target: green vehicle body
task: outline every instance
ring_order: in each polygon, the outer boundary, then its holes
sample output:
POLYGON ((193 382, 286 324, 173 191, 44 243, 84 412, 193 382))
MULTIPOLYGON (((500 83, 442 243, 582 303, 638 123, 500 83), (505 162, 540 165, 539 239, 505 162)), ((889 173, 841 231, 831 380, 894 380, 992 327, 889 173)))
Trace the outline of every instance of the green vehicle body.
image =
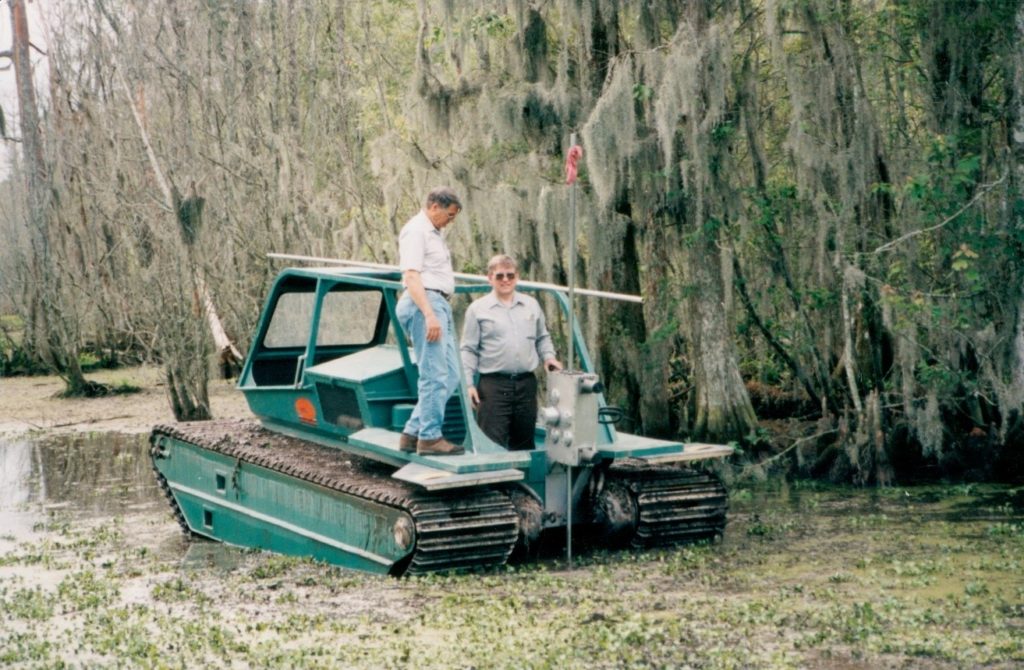
MULTIPOLYGON (((543 531, 593 521, 594 475, 625 459, 650 465, 720 458, 732 452, 728 447, 659 440, 616 431, 599 384, 579 384, 574 377, 563 378, 561 388, 585 388, 573 412, 545 408, 549 420, 537 423, 533 451, 508 451, 485 436, 474 420, 463 380, 446 407, 445 438, 466 448, 460 456, 423 456, 398 449, 399 434, 416 401, 417 373, 414 354, 396 320, 395 307, 403 289, 398 271, 320 267, 286 269, 275 279, 237 384, 262 428, 234 425, 157 427, 152 436, 154 469, 184 527, 191 533, 235 545, 305 556, 354 569, 393 574, 421 571, 504 563, 516 542, 497 550, 475 536, 516 533, 520 545, 543 531), (554 427, 571 421, 573 413, 589 416, 588 426, 575 425, 576 435, 587 436, 580 449, 554 427), (438 549, 433 559, 428 547, 436 520, 439 544, 466 544, 469 548, 438 549), (482 519, 478 532, 467 519, 482 519), (359 473, 348 473, 342 466, 359 468, 359 473)), ((572 332, 579 368, 575 375, 596 380, 585 344, 575 323, 572 332)), ((524 285, 519 290, 549 295, 546 301, 568 315, 569 304, 563 292, 524 285)), ((455 304, 491 289, 484 281, 464 282, 456 288, 455 304)), ((716 533, 724 526, 724 503, 719 499, 714 525, 716 533)), ((622 526, 623 519, 603 520, 612 527, 622 526)))

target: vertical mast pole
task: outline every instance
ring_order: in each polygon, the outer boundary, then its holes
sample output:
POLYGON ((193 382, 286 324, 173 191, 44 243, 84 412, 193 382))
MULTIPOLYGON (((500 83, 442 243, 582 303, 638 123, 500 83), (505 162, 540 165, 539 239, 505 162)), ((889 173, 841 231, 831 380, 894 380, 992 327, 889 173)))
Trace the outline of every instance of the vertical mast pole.
MULTIPOLYGON (((575 312, 575 274, 577 250, 576 227, 576 195, 577 191, 575 175, 573 175, 569 192, 570 208, 569 237, 570 246, 569 250, 568 289, 569 312, 568 323, 568 343, 567 370, 571 373, 574 369, 574 334, 575 312)), ((574 131, 570 137, 570 154, 577 141, 577 136, 574 131)))
MULTIPOLYGON (((568 269, 568 350, 566 370, 571 373, 574 369, 575 302, 577 242, 576 227, 576 199, 577 191, 576 182, 577 162, 581 153, 577 146, 577 134, 572 132, 570 138, 566 167, 566 176, 570 189, 569 195, 570 205, 568 269)), ((572 570, 572 556, 573 496, 574 486, 572 478, 572 466, 566 466, 567 503, 567 569, 572 570)))
POLYGON ((573 566, 572 553, 572 518, 573 496, 574 485, 572 479, 572 466, 566 465, 567 479, 567 564, 567 569, 571 571, 573 566))

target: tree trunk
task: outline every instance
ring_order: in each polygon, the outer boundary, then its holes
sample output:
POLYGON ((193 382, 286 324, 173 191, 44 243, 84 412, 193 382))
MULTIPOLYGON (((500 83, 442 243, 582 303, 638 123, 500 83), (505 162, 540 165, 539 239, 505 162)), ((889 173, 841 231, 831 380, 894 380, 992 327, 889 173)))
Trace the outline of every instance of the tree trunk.
POLYGON ((1008 96, 1012 101, 1010 108, 1010 142, 1014 168, 1013 172, 1014 186, 1011 190, 1019 198, 1024 196, 1024 1, 1018 9, 1015 19, 1016 47, 1012 56, 1012 65, 1013 83, 1008 96))
POLYGON ((17 86, 23 159, 26 167, 26 190, 28 201, 28 225, 33 254, 29 262, 30 290, 36 293, 40 309, 31 311, 37 318, 27 323, 27 328, 34 333, 32 339, 42 360, 65 380, 67 395, 92 394, 97 387, 86 380, 78 360, 80 339, 76 315, 77 305, 65 305, 66 295, 62 295, 60 271, 55 271, 51 235, 51 185, 44 157, 43 143, 30 58, 30 38, 24 0, 11 0, 10 9, 13 43, 11 55, 14 65, 17 86))
POLYGON ((48 238, 45 228, 46 192, 46 171, 39 118, 29 53, 30 41, 24 0, 10 0, 10 11, 13 41, 12 56, 15 71, 23 149, 23 158, 27 167, 27 171, 32 221, 35 226, 39 247, 37 251, 45 262, 47 258, 48 238))
POLYGON ((689 300, 689 331, 693 349, 694 382, 696 390, 696 414, 693 428, 694 436, 722 440, 746 438, 757 429, 757 419, 737 364, 737 357, 723 301, 724 288, 721 277, 716 271, 717 265, 709 261, 719 256, 712 242, 688 251, 687 266, 692 296, 689 300))
POLYGON ((686 277, 688 320, 696 396, 694 434, 701 438, 721 440, 746 438, 757 430, 757 418, 741 375, 730 322, 725 290, 731 283, 724 280, 723 273, 731 273, 731 263, 723 262, 724 230, 731 218, 733 186, 730 180, 732 143, 719 133, 732 104, 728 99, 729 63, 733 41, 725 28, 710 31, 708 6, 694 2, 687 11, 694 42, 700 50, 688 78, 696 96, 679 130, 683 145, 680 168, 687 193, 685 208, 691 241, 683 244, 682 255, 686 277))

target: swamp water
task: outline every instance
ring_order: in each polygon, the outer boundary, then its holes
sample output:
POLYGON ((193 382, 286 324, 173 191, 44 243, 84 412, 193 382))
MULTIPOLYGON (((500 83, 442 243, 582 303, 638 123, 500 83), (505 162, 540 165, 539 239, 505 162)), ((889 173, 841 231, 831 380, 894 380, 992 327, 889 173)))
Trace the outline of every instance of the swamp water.
POLYGON ((122 547, 146 553, 157 550, 165 559, 182 561, 186 565, 197 562, 232 565, 237 562, 238 550, 211 542, 187 542, 178 527, 167 524, 169 507, 152 473, 147 435, 114 433, 62 434, 39 437, 0 438, 0 551, 9 551, 29 542, 59 543, 61 536, 72 529, 87 531, 97 538, 109 534, 116 534, 122 547))
POLYGON ((0 667, 474 667, 478 668, 761 667, 1020 667, 1024 662, 1024 489, 974 485, 873 489, 839 488, 803 483, 757 488, 731 487, 730 523, 721 543, 653 552, 581 553, 572 570, 553 560, 490 573, 397 580, 347 571, 306 561, 184 538, 152 476, 146 435, 93 434, 0 438, 0 667))

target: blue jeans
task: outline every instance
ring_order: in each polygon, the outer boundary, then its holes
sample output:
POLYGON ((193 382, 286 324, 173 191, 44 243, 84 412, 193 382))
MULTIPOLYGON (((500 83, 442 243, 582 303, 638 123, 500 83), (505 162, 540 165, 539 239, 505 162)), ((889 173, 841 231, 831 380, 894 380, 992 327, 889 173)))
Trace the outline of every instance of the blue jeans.
POLYGON ((432 440, 441 437, 445 406, 460 384, 460 368, 457 348, 455 344, 453 319, 450 304, 439 294, 427 290, 426 295, 441 326, 441 338, 433 342, 427 342, 425 318, 423 314, 406 293, 396 305, 396 315, 402 328, 411 337, 419 372, 418 387, 418 400, 403 430, 407 434, 416 436, 424 440, 432 440))

